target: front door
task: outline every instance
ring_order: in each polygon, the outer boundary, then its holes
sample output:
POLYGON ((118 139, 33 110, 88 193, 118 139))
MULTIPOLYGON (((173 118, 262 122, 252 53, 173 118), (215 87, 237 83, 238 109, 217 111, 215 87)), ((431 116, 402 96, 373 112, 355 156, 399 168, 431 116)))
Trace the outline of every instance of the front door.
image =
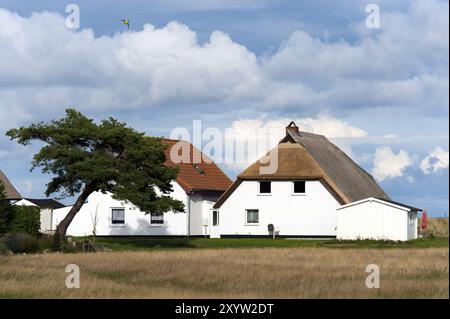
POLYGON ((220 229, 219 225, 220 223, 219 214, 219 210, 211 210, 210 217, 210 224, 209 222, 210 228, 210 238, 220 238, 220 229))

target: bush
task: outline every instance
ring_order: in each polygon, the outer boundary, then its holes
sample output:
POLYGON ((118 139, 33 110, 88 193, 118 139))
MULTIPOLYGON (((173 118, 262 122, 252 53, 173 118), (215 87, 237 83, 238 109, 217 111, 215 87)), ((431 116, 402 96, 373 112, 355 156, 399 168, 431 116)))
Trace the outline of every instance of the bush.
POLYGON ((9 250, 6 246, 2 239, 0 239, 0 255, 4 255, 8 254, 9 250))
POLYGON ((14 210, 13 206, 11 206, 9 201, 7 200, 6 199, 6 194, 4 190, 4 186, 0 180, 0 234, 4 234, 8 232, 10 228, 11 223, 14 218, 14 210))
POLYGON ((14 233, 26 233, 36 237, 39 233, 40 225, 40 210, 38 207, 26 206, 14 206, 14 217, 11 223, 10 227, 9 232, 14 233))
POLYGON ((42 251, 50 251, 52 250, 53 242, 53 238, 49 236, 42 235, 38 237, 39 250, 42 251))
POLYGON ((35 252, 39 249, 39 245, 37 239, 33 238, 30 234, 24 233, 15 233, 11 234, 7 234, 5 237, 4 242, 8 249, 15 253, 28 253, 35 252))
POLYGON ((65 243, 63 244, 61 244, 61 252, 66 253, 77 253, 82 252, 82 248, 78 245, 73 245, 65 243))

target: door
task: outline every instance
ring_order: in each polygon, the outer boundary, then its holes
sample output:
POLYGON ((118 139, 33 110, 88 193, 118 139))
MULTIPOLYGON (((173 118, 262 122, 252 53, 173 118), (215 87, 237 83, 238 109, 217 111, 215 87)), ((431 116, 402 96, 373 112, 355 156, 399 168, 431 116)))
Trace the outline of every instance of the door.
POLYGON ((209 231, 210 235, 210 238, 220 238, 220 226, 219 228, 220 222, 220 217, 219 210, 211 210, 210 219, 210 227, 209 231))

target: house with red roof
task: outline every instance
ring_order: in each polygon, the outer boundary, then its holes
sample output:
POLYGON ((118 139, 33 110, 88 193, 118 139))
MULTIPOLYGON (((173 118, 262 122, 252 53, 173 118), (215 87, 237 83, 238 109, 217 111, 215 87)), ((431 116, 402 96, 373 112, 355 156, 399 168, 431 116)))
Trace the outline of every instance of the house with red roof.
MULTIPOLYGON (((91 194, 71 223, 67 231, 68 236, 88 236, 94 234, 98 236, 210 236, 211 210, 214 204, 218 199, 232 183, 232 182, 217 165, 189 142, 176 140, 163 139, 162 143, 168 146, 165 151, 166 159, 165 165, 178 168, 178 176, 172 183, 173 189, 170 196, 181 201, 185 204, 185 213, 167 212, 161 215, 142 212, 130 202, 113 199, 111 194, 98 192, 91 194), (180 161, 181 155, 187 155, 185 159, 180 161)), ((55 229, 58 224, 67 214, 72 207, 70 206, 54 210, 51 224, 55 229)))

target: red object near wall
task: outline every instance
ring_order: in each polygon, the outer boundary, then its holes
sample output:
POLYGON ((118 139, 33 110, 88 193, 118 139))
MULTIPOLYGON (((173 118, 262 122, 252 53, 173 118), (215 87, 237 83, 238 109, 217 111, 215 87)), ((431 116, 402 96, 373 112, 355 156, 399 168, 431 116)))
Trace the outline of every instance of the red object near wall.
POLYGON ((422 229, 426 229, 427 227, 427 214, 425 210, 422 214, 421 221, 422 222, 421 227, 422 229))

